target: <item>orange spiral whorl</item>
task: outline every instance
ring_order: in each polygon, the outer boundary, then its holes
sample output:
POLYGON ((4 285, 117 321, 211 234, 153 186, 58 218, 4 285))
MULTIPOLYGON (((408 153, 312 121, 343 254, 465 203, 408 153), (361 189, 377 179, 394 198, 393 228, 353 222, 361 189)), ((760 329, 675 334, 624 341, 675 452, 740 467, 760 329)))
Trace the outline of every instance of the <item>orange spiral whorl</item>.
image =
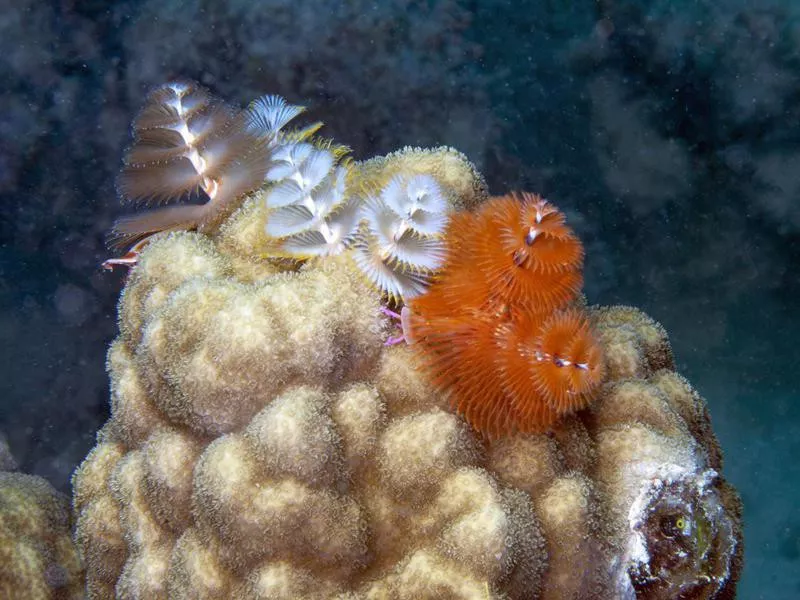
POLYGON ((521 193, 490 199, 474 213, 462 212, 453 216, 445 234, 448 246, 445 265, 426 293, 411 302, 410 334, 432 374, 434 385, 450 393, 452 405, 475 429, 492 438, 516 432, 544 431, 552 427, 562 416, 587 406, 604 375, 602 350, 594 338, 585 312, 573 306, 582 285, 583 247, 560 211, 537 195, 521 193))
POLYGON ((533 302, 536 311, 552 311, 576 298, 582 284, 583 247, 570 228, 566 228, 564 216, 551 205, 532 193, 494 198, 484 205, 476 216, 475 237, 471 245, 473 260, 482 271, 488 283, 509 301, 515 303, 533 302))
POLYGON ((582 312, 573 308, 553 314, 543 325, 535 347, 539 358, 532 372, 532 380, 535 387, 551 409, 559 413, 568 413, 585 407, 591 399, 591 394, 602 379, 604 372, 601 349, 592 336, 588 320, 582 312))

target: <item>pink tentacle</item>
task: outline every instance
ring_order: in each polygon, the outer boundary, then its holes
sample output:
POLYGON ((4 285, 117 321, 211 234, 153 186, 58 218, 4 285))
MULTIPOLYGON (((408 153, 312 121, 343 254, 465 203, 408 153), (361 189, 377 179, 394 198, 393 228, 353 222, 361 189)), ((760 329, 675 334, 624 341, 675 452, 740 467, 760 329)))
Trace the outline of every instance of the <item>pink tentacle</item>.
POLYGON ((405 337, 402 335, 398 336, 394 336, 390 337, 384 342, 384 346, 388 347, 396 345, 405 342, 405 337))
POLYGON ((400 320, 401 316, 401 315, 396 312, 389 309, 387 307, 381 306, 379 310, 383 314, 391 319, 400 320))

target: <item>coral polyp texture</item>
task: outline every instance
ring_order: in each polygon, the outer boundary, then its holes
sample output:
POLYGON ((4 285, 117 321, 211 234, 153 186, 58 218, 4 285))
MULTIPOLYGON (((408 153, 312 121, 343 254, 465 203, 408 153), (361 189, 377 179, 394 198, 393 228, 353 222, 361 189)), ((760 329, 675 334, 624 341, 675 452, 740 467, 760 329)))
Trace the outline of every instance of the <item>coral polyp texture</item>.
POLYGON ((68 498, 58 492, 45 480, 40 477, 2 470, 0 465, 0 597, 7 600, 79 600, 84 598, 84 573, 78 553, 70 536, 71 518, 68 498))
POLYGON ((420 297, 411 299, 403 319, 404 335, 418 349, 436 386, 451 395, 451 403, 476 430, 490 437, 547 430, 561 417, 587 406, 604 378, 604 358, 587 316, 576 303, 582 280, 583 247, 573 231, 566 226, 564 215, 551 204, 536 195, 526 193, 491 199, 475 211, 455 214, 445 232, 447 252, 435 281, 420 297))
MULTIPOLYGON (((721 476, 721 456, 703 400, 674 369, 668 340, 660 326, 633 308, 585 308, 553 322, 554 329, 588 327, 605 356, 605 379, 588 409, 564 414, 547 432, 508 435, 492 442, 477 435, 436 386, 413 345, 384 346, 389 327, 379 309, 384 295, 358 264, 358 246, 301 263, 273 255, 268 186, 250 195, 216 231, 159 233, 142 249, 119 302, 120 334, 108 353, 112 416, 73 479, 77 542, 86 566, 89 598, 272 598, 407 599, 732 598, 742 559, 739 498, 721 476)), ((401 209, 389 193, 378 192, 391 227, 419 227, 420 219, 436 218, 441 202, 418 191, 435 179, 452 220, 479 206, 486 196, 482 180, 457 152, 409 150, 381 159, 347 165, 348 180, 371 192, 400 187, 401 209)), ((565 337, 556 332, 542 344, 559 346, 565 337)))

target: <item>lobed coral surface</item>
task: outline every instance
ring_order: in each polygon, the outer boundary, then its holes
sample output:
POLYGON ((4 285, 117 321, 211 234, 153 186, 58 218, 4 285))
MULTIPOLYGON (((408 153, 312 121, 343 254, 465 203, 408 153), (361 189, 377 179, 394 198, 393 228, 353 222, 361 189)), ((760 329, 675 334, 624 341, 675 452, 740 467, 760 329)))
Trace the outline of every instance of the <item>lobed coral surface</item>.
MULTIPOLYGON (((113 414, 74 479, 77 540, 87 568, 89 598, 733 598, 742 550, 738 497, 721 476, 721 456, 702 399, 674 369, 669 345, 663 329, 639 311, 620 307, 587 309, 606 358, 606 381, 592 407, 566 418, 547 433, 514 435, 491 442, 479 439, 432 386, 412 347, 381 345, 387 334, 376 293, 349 252, 298 265, 263 257, 266 213, 258 192, 211 235, 183 231, 156 238, 142 252, 119 303, 121 333, 109 352, 113 414)), ((470 166, 451 153, 407 153, 359 166, 363 176, 389 182, 403 162, 423 164, 447 193, 469 207, 481 200, 482 183, 470 166)))
MULTIPOLYGON (((84 598, 83 587, 83 570, 78 554, 70 536, 71 518, 68 499, 53 488, 47 481, 40 477, 5 470, 9 462, 0 461, 0 597, 6 600, 77 600, 84 598)), ((0 458, 4 440, 0 435, 0 458)))

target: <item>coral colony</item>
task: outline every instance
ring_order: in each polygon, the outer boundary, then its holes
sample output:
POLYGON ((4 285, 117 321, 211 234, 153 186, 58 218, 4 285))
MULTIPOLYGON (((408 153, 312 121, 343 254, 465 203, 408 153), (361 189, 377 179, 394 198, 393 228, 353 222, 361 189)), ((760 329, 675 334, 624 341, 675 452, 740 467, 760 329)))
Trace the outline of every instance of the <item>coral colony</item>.
MULTIPOLYGON (((85 566, 85 588, 89 598, 507 598, 732 599, 743 558, 739 496, 721 475, 722 459, 703 400, 675 370, 666 332, 650 318, 629 307, 587 307, 581 298, 583 247, 559 210, 539 196, 525 193, 489 198, 484 181, 465 157, 452 149, 407 149, 360 163, 347 158, 347 149, 317 137, 319 125, 290 129, 301 109, 269 95, 240 112, 191 83, 166 84, 151 94, 135 124, 119 185, 123 199, 133 203, 183 202, 122 218, 115 227, 116 241, 131 249, 127 257, 108 262, 132 267, 119 304, 120 335, 109 351, 112 415, 74 478, 75 541, 85 566)), ((45 577, 44 570, 25 566, 33 581, 45 577)))

